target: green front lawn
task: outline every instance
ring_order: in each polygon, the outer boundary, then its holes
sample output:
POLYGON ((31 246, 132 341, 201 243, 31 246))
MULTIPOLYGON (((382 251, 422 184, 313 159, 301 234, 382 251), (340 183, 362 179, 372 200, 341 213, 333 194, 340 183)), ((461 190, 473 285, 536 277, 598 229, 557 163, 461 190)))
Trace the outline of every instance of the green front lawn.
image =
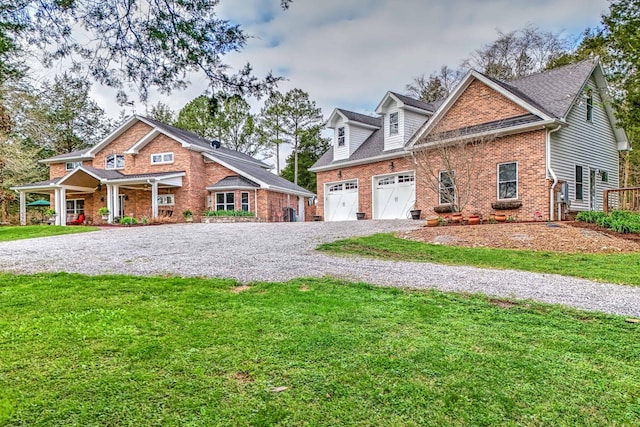
POLYGON ((318 250, 343 255, 353 255, 373 257, 394 260, 428 262, 455 265, 465 265, 488 268, 509 269, 546 273, 558 274, 614 283, 640 286, 640 256, 636 254, 596 254, 564 253, 486 248, 470 248, 430 244, 396 237, 391 234, 376 234, 371 236, 347 239, 320 245, 318 250))
POLYGON ((285 283, 261 283, 244 290, 229 280, 45 274, 29 276, 0 275, 0 425, 137 425, 311 425, 435 425, 568 425, 640 425, 640 329, 619 317, 581 312, 548 305, 489 300, 485 297, 380 288, 325 279, 300 279, 285 283))
POLYGON ((92 231, 100 230, 96 227, 88 226, 69 226, 37 225, 32 225, 30 226, 6 226, 0 227, 0 242, 5 241, 15 240, 39 237, 43 237, 92 231))

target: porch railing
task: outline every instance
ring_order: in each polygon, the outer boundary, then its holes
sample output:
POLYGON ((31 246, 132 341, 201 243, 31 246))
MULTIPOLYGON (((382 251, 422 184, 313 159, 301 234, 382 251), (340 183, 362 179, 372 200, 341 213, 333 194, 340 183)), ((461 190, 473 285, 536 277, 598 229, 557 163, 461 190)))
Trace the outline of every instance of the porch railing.
POLYGON ((603 199, 603 209, 606 214, 613 209, 625 210, 626 211, 640 212, 640 187, 632 187, 630 188, 610 189, 604 190, 603 199))

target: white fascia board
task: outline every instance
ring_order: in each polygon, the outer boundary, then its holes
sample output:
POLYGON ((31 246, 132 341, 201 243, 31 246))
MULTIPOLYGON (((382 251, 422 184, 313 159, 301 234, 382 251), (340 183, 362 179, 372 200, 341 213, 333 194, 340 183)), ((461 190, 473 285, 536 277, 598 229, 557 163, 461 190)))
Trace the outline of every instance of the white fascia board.
POLYGON ((407 151, 398 151, 400 152, 391 153, 370 157, 363 159, 356 160, 327 165, 314 168, 307 169, 312 172, 320 172, 355 166, 393 159, 403 157, 407 155, 407 151))
POLYGON ((70 190, 78 192, 88 193, 92 193, 97 189, 94 187, 87 187, 77 186, 61 185, 60 188, 65 188, 66 190, 70 190))
POLYGON ((428 116, 432 116, 434 113, 430 111, 415 107, 404 104, 406 105, 399 107, 405 110, 421 114, 422 115, 428 116))
POLYGON ((78 161, 86 160, 90 160, 94 157, 93 156, 89 156, 85 153, 86 154, 67 157, 61 157, 54 159, 46 159, 40 160, 37 162, 44 164, 62 163, 78 161))
POLYGON ((334 109, 330 115, 326 122, 326 127, 329 129, 335 129, 335 125, 332 124, 337 116, 345 121, 347 120, 345 116, 336 108, 334 108, 334 109))
POLYGON ((262 181, 233 166, 218 158, 211 155, 207 152, 203 153, 204 157, 209 159, 239 174, 240 175, 253 181, 260 185, 261 188, 269 188, 269 185, 262 181))
POLYGON ((140 119, 137 116, 133 115, 128 119, 121 125, 113 131, 97 144, 84 154, 91 158, 95 157, 96 153, 97 153, 109 144, 119 136, 131 127, 134 123, 140 119))
POLYGON ((351 120, 346 120, 345 123, 351 126, 354 126, 364 128, 370 130, 376 130, 380 129, 380 127, 372 125, 371 125, 357 121, 351 120))
POLYGON ((566 122, 555 120, 547 120, 538 122, 524 124, 507 128, 466 135, 454 137, 448 139, 435 141, 419 144, 415 144, 408 148, 411 150, 422 148, 428 148, 433 145, 442 144, 464 140, 469 140, 489 136, 502 137, 523 132, 544 129, 551 125, 556 125, 567 126, 566 122))
POLYGON ((94 178, 98 180, 99 181, 101 181, 101 178, 93 173, 85 169, 81 166, 80 166, 75 169, 66 175, 59 181, 58 180, 58 185, 61 185, 69 178, 80 171, 81 171, 94 178))
POLYGON ((276 186, 272 186, 267 189, 270 191, 278 192, 280 193, 289 194, 302 197, 313 197, 317 196, 313 193, 305 191, 298 191, 284 188, 276 186))
POLYGON ((45 191, 48 193, 53 190, 57 188, 62 188, 56 183, 48 183, 50 184, 36 186, 32 185, 26 185, 10 187, 10 189, 17 192, 21 191, 32 192, 36 192, 45 191))
POLYGON ((383 106, 387 101, 390 97, 391 98, 396 101, 397 104, 403 105, 403 103, 389 91, 387 91, 380 102, 379 103, 376 107, 374 111, 378 114, 384 114, 383 110, 383 106))
POLYGON ((153 128, 153 129, 132 146, 132 147, 125 151, 125 154, 138 154, 140 150, 150 142, 157 136, 160 134, 157 128, 153 128))
POLYGON ((218 191, 239 190, 255 190, 259 188, 257 187, 243 186, 222 186, 220 187, 206 187, 207 192, 208 191, 212 191, 216 192, 218 191))
MULTIPOLYGON (((187 174, 182 172, 180 173, 170 174, 159 176, 155 176, 139 177, 133 178, 127 177, 112 179, 102 179, 100 183, 107 184, 145 184, 149 181, 155 181, 161 183, 165 183, 173 185, 177 185, 174 183, 170 183, 170 180, 183 177, 187 174)), ((179 184, 181 185, 181 181, 179 184)))

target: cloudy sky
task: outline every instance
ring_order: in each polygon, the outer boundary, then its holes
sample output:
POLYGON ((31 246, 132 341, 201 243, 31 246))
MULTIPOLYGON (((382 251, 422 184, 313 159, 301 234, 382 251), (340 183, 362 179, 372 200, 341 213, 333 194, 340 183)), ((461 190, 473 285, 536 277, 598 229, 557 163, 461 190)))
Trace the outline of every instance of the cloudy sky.
MULTIPOLYGON (((250 61, 259 77, 270 71, 288 80, 279 85, 282 92, 297 87, 305 90, 322 109, 325 119, 335 106, 363 113, 372 113, 387 90, 402 92, 414 76, 433 73, 442 65, 457 66, 476 49, 496 39, 498 30, 508 32, 532 25, 542 30, 561 34, 574 41, 585 28, 598 25, 602 14, 608 10, 609 0, 311 0, 295 0, 288 11, 281 11, 279 0, 222 0, 218 11, 220 16, 238 24, 253 37, 242 52, 225 57, 230 66, 239 67, 250 61)), ((202 75, 193 75, 191 88, 168 97, 151 95, 148 106, 161 100, 176 111, 207 89, 207 81, 202 75)), ((110 116, 116 117, 121 108, 116 105, 114 92, 97 86, 92 89, 94 97, 110 116)), ((145 113, 145 106, 136 102, 135 113, 145 113)), ((251 101, 257 112, 260 105, 257 101, 251 101)))
MULTIPOLYGON (((414 76, 431 73, 444 64, 454 67, 476 49, 496 39, 498 30, 505 32, 521 29, 530 24, 546 31, 559 32, 573 40, 587 27, 597 25, 603 12, 608 9, 609 0, 392 0, 295 0, 288 11, 281 11, 278 0, 221 0, 219 15, 241 25, 246 32, 254 36, 243 51, 225 57, 235 67, 250 61, 259 77, 271 71, 288 79, 280 85, 282 91, 297 87, 307 91, 328 116, 335 106, 361 112, 372 112, 387 90, 402 92, 414 76)), ((167 97, 152 95, 149 105, 161 100, 175 110, 206 90, 207 82, 202 76, 194 75, 189 89, 167 97)), ((120 109, 114 102, 114 93, 100 87, 94 87, 94 96, 107 112, 116 117, 120 109)), ((144 113, 146 107, 138 101, 135 107, 137 113, 144 113)))

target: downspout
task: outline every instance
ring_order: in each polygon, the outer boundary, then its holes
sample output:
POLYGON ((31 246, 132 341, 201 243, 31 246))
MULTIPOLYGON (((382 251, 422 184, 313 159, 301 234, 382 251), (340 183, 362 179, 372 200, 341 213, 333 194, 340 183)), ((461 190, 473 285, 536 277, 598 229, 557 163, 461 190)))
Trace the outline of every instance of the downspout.
POLYGON ((550 191, 550 221, 554 221, 555 199, 555 188, 558 182, 558 179, 556 175, 551 166, 551 134, 561 129, 561 125, 558 125, 555 129, 549 130, 546 135, 546 141, 547 169, 553 180, 553 182, 550 191))

